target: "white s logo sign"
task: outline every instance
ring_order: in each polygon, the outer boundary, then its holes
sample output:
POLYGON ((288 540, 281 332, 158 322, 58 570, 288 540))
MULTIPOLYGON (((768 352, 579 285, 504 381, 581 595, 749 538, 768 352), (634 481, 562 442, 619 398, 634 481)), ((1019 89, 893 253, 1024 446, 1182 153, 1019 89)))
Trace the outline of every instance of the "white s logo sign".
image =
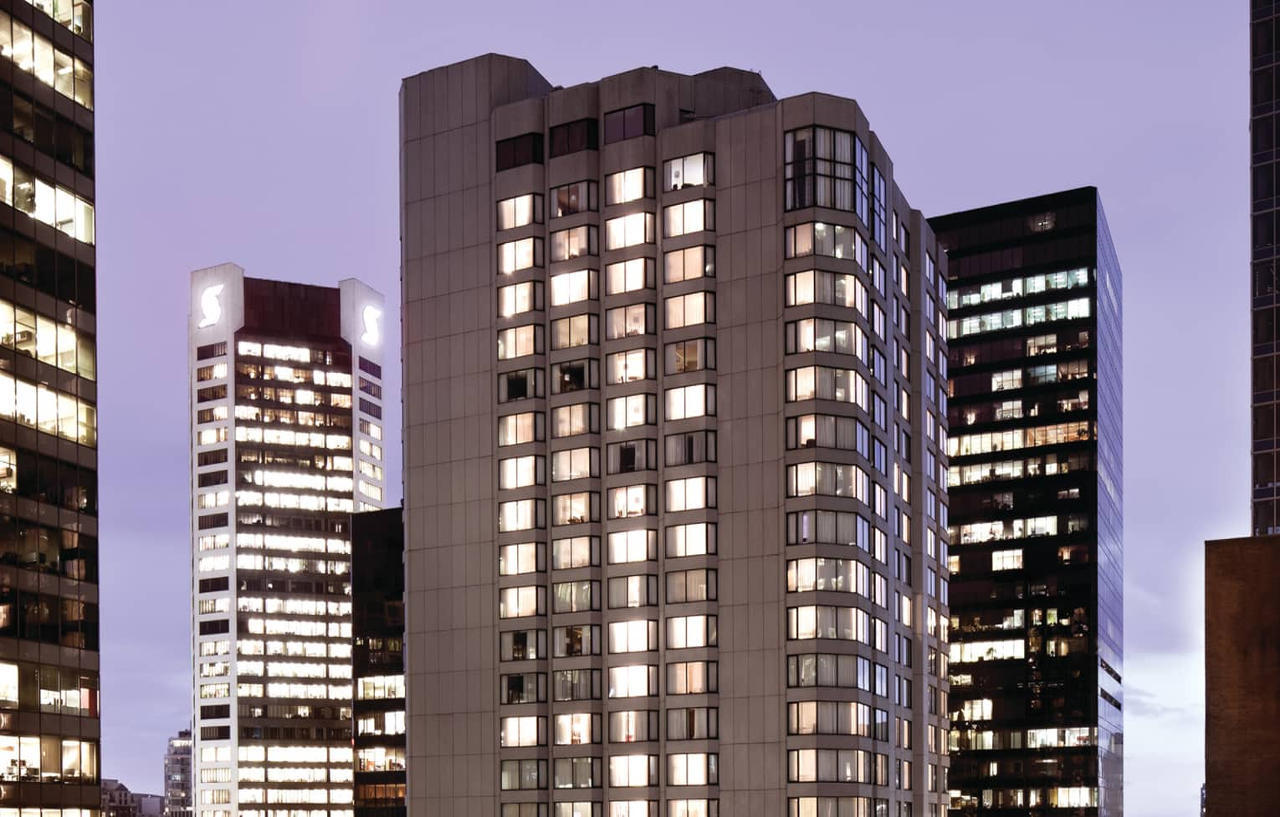
POLYGON ((377 346, 380 342, 381 337, 380 330, 381 310, 373 306, 365 306, 362 311, 363 327, 362 341, 371 346, 377 346))
POLYGON ((221 318, 221 309, 219 297, 224 287, 221 283, 204 289, 201 294, 200 303, 202 316, 198 324, 199 329, 215 325, 221 318))

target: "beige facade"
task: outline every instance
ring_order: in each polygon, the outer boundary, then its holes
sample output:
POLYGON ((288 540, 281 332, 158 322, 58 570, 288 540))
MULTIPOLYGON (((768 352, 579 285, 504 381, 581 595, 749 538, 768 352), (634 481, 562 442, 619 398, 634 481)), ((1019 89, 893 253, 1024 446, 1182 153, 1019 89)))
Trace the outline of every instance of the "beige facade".
POLYGON ((893 184, 892 164, 855 102, 814 93, 777 101, 759 75, 727 68, 692 76, 642 68, 593 83, 555 89, 525 61, 489 55, 405 79, 401 91, 408 747, 410 813, 523 817, 702 817, 706 815, 941 815, 945 807, 946 613, 944 337, 943 261, 926 224, 893 184))

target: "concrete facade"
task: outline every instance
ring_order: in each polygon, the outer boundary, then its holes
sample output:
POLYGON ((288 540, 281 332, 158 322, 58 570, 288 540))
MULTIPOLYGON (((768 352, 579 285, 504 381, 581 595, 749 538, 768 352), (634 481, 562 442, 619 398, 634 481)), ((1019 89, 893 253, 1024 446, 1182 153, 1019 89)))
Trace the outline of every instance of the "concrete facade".
POLYGON ((1280 720, 1280 595, 1280 537, 1266 536, 1207 541, 1205 553, 1205 660, 1206 705, 1204 813, 1210 817, 1259 817, 1280 814, 1280 745, 1274 732, 1280 720))
POLYGON ((401 89, 408 806, 410 813, 514 817, 677 817, 840 814, 941 815, 945 807, 945 463, 943 262, 927 224, 893 184, 892 164, 855 102, 814 93, 778 101, 757 74, 725 68, 690 77, 644 68, 571 88, 555 88, 524 60, 489 55, 407 78, 401 89))

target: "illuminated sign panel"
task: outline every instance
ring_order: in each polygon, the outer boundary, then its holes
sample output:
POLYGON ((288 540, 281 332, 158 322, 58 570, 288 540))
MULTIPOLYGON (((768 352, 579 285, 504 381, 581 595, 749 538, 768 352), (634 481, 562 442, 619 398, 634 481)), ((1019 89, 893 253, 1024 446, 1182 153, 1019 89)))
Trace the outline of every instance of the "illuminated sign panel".
POLYGON ((201 294, 200 303, 202 316, 198 324, 198 328, 206 328, 214 325, 221 319, 222 311, 219 297, 224 287, 221 283, 204 288, 201 294))
POLYGON ((383 312, 377 307, 368 304, 362 309, 363 332, 360 340, 371 346, 378 346, 381 340, 380 324, 383 312))

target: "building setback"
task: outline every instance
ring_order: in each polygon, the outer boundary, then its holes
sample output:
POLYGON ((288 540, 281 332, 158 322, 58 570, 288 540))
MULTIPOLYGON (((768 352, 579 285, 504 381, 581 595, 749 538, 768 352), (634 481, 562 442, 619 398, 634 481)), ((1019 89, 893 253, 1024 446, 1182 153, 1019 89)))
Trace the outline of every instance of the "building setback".
POLYGON ((92 4, 0 0, 0 732, 0 814, 61 812, 61 817, 95 817, 100 813, 99 593, 95 242, 94 57, 92 4))
POLYGON ((355 514, 352 518, 352 640, 353 644, 355 771, 355 817, 405 817, 405 696, 403 650, 404 626, 404 555, 402 509, 398 508, 355 514))
POLYGON ((195 808, 199 817, 351 817, 353 808, 350 513, 379 507, 383 498, 380 352, 383 297, 353 278, 331 288, 245 277, 241 268, 227 264, 192 272, 189 348, 191 425, 193 657, 195 808))
POLYGON ((488 55, 407 78, 401 89, 409 812, 526 817, 941 815, 946 803, 946 567, 942 381, 945 364, 941 260, 928 225, 894 185, 892 164, 856 102, 817 93, 777 101, 759 75, 727 67, 689 77, 648 67, 574 87, 555 88, 524 60, 488 55))
POLYGON ((950 572, 951 787, 955 814, 1122 815, 1122 578, 1121 273, 1097 190, 1083 188, 934 218, 929 221, 948 257, 950 572))
POLYGON ((167 749, 164 760, 164 778, 165 782, 164 805, 164 817, 192 817, 192 743, 191 730, 185 728, 168 740, 167 749))

